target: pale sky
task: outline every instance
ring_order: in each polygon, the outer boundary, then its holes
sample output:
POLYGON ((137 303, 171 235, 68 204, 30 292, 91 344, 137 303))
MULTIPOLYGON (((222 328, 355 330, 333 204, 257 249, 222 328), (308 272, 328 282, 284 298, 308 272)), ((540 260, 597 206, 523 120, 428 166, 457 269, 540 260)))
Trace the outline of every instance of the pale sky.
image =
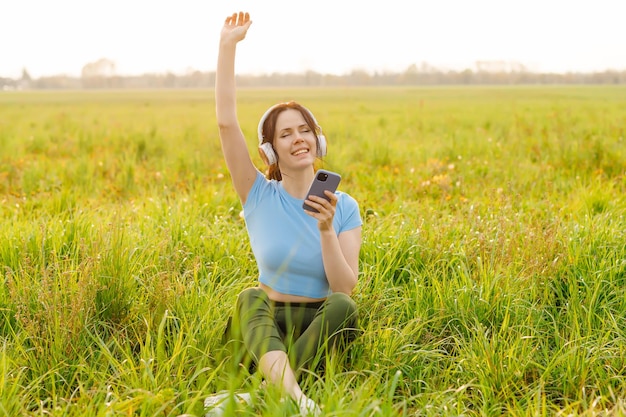
POLYGON ((78 77, 84 64, 105 58, 115 61, 119 75, 172 72, 182 74, 189 70, 214 71, 220 30, 227 15, 240 10, 249 11, 253 22, 246 38, 238 48, 236 72, 250 74, 312 70, 323 73, 343 74, 355 69, 370 71, 402 71, 412 64, 428 63, 443 69, 474 69, 476 61, 516 61, 535 71, 552 72, 609 70, 626 70, 626 0, 308 0, 106 0, 0 0, 0 77, 19 77, 25 67, 32 77, 64 74, 78 77))

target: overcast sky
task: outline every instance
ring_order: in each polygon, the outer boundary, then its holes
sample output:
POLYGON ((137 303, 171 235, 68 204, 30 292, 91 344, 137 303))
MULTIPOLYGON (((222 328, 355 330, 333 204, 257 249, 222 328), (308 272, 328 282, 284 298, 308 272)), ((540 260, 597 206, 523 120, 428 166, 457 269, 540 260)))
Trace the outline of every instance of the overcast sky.
POLYGON ((182 74, 189 70, 214 71, 219 33, 227 14, 240 10, 249 11, 253 22, 247 37, 238 48, 237 71, 243 73, 297 72, 305 70, 341 74, 357 69, 372 71, 402 71, 410 65, 425 62, 444 69, 473 69, 476 61, 516 61, 535 71, 559 72, 613 69, 626 70, 626 0, 353 0, 170 0, 0 0, 0 77, 19 77, 24 67, 34 77, 63 74, 79 75, 84 64, 106 57, 115 62, 118 74, 125 75, 169 71, 182 74))

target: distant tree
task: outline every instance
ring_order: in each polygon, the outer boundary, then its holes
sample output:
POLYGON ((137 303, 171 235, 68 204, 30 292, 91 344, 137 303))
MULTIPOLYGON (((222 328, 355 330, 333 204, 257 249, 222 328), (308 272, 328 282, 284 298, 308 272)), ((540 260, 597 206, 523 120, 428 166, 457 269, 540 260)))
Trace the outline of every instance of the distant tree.
POLYGON ((30 83, 32 80, 32 79, 29 73, 26 68, 23 68, 22 71, 21 81, 30 83))
POLYGON ((115 75, 116 66, 114 62, 106 58, 102 58, 96 61, 88 63, 82 67, 81 76, 83 82, 83 86, 87 88, 103 88, 111 86, 111 81, 115 75))
POLYGON ((19 89, 30 89, 32 85, 32 79, 26 68, 23 68, 21 78, 17 81, 16 86, 19 89))
POLYGON ((106 58, 102 58, 94 62, 88 63, 83 66, 81 74, 83 78, 96 77, 111 77, 115 75, 116 66, 114 62, 106 58))

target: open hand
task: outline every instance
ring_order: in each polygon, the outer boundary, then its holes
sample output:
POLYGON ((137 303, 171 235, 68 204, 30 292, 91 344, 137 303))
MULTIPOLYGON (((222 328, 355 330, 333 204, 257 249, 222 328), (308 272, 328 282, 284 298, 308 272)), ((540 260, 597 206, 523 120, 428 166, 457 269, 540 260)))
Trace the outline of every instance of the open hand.
POLYGON ((249 13, 240 12, 238 13, 234 13, 226 18, 224 25, 221 32, 221 36, 222 40, 231 40, 235 42, 238 42, 244 39, 249 28, 252 22, 250 19, 249 13))

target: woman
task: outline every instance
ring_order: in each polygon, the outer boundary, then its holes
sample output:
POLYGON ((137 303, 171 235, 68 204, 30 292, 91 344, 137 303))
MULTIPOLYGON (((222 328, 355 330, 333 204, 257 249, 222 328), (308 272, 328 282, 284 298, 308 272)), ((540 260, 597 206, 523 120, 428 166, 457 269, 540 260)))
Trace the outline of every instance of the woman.
POLYGON ((227 17, 221 32, 215 85, 216 111, 222 149, 237 194, 243 206, 244 216, 251 244, 259 269, 259 287, 245 289, 238 298, 233 319, 233 333, 242 340, 246 349, 267 382, 274 384, 295 401, 303 412, 320 413, 317 405, 301 391, 298 381, 299 373, 331 348, 336 347, 338 340, 355 330, 357 320, 356 305, 350 296, 357 283, 362 221, 356 201, 347 194, 326 192, 327 199, 306 195, 316 173, 314 163, 326 152, 326 140, 312 113, 296 102, 281 103, 271 107, 262 117, 258 129, 260 155, 268 167, 267 178, 253 165, 236 113, 235 60, 237 43, 244 39, 252 22, 248 13, 239 12, 227 17), (311 211, 301 208, 304 202, 318 211, 311 211))

